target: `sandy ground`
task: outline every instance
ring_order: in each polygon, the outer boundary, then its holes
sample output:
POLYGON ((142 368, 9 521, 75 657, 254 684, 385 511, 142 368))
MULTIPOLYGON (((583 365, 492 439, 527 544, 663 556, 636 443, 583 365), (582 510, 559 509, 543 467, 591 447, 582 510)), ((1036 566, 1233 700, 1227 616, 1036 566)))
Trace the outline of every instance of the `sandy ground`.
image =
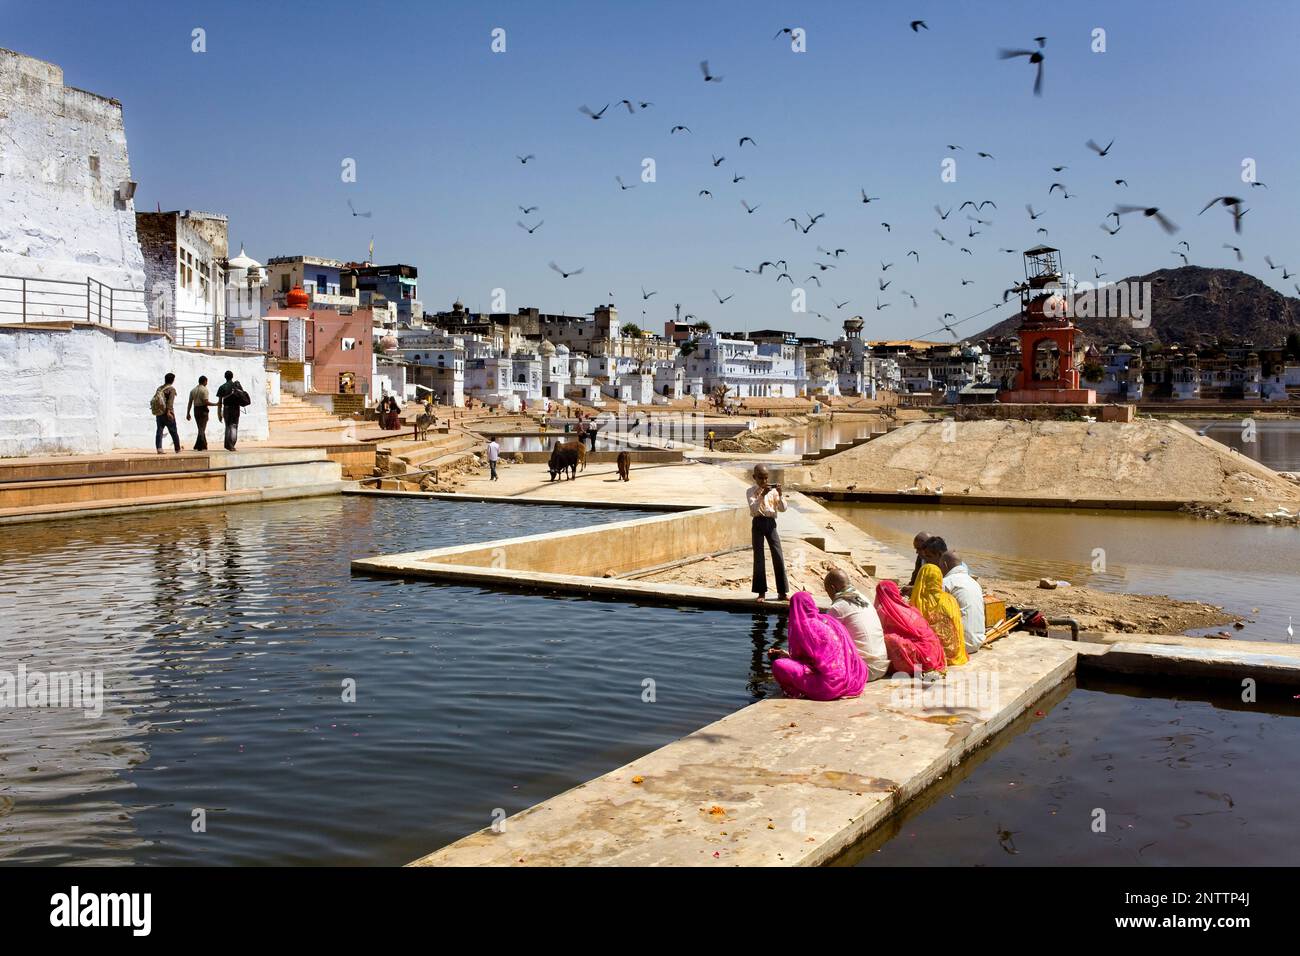
POLYGON ((919 422, 794 473, 787 471, 786 481, 814 494, 819 489, 1038 497, 1171 500, 1212 506, 1230 504, 1241 516, 1262 515, 1283 506, 1288 516, 1300 510, 1300 486, 1177 423, 1143 420, 1132 423, 1103 423, 989 420, 965 422, 919 422))
MULTIPOLYGON (((831 555, 798 538, 781 535, 791 593, 805 589, 820 599, 825 593, 822 581, 831 567, 838 567, 848 572, 855 585, 873 595, 876 582, 864 573, 846 556, 831 555)), ((638 580, 748 591, 752 585, 752 553, 748 548, 637 577, 638 580)), ((775 596, 775 584, 769 559, 767 569, 770 594, 775 596)))
POLYGON ((1076 619, 1084 630, 1115 631, 1129 633, 1177 634, 1190 630, 1230 624, 1240 619, 1217 606, 1198 602, 1181 601, 1164 596, 1104 592, 1084 586, 1073 586, 1050 589, 1039 588, 1039 581, 1012 581, 981 577, 980 582, 988 595, 995 596, 1012 606, 1035 608, 1048 617, 1070 617, 1076 619))
POLYGON ((736 453, 761 453, 772 452, 784 441, 792 437, 791 433, 780 428, 765 427, 746 432, 741 432, 733 438, 715 440, 714 451, 736 453))

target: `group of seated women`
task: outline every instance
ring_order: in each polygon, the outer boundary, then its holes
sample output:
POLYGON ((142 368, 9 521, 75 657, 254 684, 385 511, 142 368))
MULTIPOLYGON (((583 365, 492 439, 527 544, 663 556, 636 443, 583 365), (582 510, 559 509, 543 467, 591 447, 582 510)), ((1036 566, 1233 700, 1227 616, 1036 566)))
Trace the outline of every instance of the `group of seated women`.
POLYGON ((788 650, 770 649, 772 674, 788 697, 827 700, 858 696, 868 682, 899 672, 932 681, 945 675, 948 667, 964 665, 983 640, 983 598, 964 564, 940 540, 918 534, 918 560, 905 598, 897 583, 887 580, 877 584, 874 602, 853 586, 847 574, 836 567, 827 574, 823 584, 832 603, 828 612, 822 613, 810 592, 800 590, 791 597, 787 633, 788 650), (978 616, 961 602, 979 603, 978 616), (937 541, 943 549, 919 547, 931 540, 937 541), (967 579, 977 591, 967 590, 967 579), (945 570, 949 572, 953 582, 946 581, 945 570))

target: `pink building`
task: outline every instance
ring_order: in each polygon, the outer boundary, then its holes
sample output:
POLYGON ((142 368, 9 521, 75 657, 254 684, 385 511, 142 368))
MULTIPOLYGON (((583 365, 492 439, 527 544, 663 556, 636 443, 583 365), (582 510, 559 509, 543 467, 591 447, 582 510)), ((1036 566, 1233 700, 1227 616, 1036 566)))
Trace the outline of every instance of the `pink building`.
POLYGON ((286 362, 302 362, 311 372, 303 377, 307 390, 319 394, 354 394, 370 396, 372 390, 373 350, 372 344, 374 323, 372 310, 359 308, 347 313, 331 309, 312 309, 307 306, 305 293, 297 288, 288 294, 286 307, 269 309, 266 315, 267 353, 286 362))

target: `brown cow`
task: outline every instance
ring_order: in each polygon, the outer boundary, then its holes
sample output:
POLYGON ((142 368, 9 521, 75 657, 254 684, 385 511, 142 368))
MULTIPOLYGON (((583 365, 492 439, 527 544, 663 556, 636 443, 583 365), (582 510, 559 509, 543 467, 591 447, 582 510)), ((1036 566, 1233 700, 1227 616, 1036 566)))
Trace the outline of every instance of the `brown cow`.
POLYGON ((575 480, 578 461, 578 452, 574 445, 557 442, 552 449, 548 463, 548 469, 551 481, 555 481, 567 472, 569 480, 575 480))
POLYGON ((620 481, 630 481, 630 470, 631 460, 629 451, 624 450, 619 452, 617 458, 617 468, 620 481))
POLYGON ((555 447, 564 448, 572 448, 576 451, 579 470, 585 471, 585 467, 587 451, 585 444, 579 439, 569 441, 557 442, 555 447))

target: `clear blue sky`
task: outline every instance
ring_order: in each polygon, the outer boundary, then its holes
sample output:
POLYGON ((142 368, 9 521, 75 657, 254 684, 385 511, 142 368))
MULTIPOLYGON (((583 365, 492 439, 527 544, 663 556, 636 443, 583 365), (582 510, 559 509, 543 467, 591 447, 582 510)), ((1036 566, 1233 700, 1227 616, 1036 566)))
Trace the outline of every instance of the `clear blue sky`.
MULTIPOLYGON (((1091 279, 1095 252, 1110 280, 1182 262, 1171 252, 1186 239, 1192 264, 1237 267, 1225 240, 1243 248, 1246 269, 1293 296, 1296 290, 1263 257, 1299 270, 1295 48, 1300 6, 1290 2, 822 2, 297 3, 0 1, 0 45, 58 63, 68 83, 123 101, 139 209, 195 208, 229 214, 232 244, 259 259, 295 253, 362 260, 373 232, 378 261, 416 264, 424 306, 433 312, 457 298, 486 310, 494 287, 507 290, 507 306, 584 313, 613 294, 622 318, 659 331, 675 304, 722 329, 776 327, 833 338, 845 317, 863 314, 870 338, 914 336, 932 331, 945 311, 964 317, 991 305, 1021 273, 1020 258, 996 250, 1034 245, 1040 224, 1078 277, 1091 279), (1132 215, 1113 238, 1098 227, 1117 201, 1161 206, 1183 229, 1173 237, 1132 215), (733 270, 781 257, 827 321, 790 313, 790 284, 733 270), (1047 35, 1044 96, 1034 98, 1030 64, 996 59, 1000 47, 1024 47, 1047 35), (942 224, 931 207, 956 207, 965 199, 996 201, 992 226, 976 226, 958 209, 942 224), (1237 238, 1226 209, 1197 213, 1208 198, 1240 194, 1250 211, 1237 238), (818 287, 808 281, 819 246, 848 249, 818 287), (794 53, 774 32, 789 25, 807 30, 807 53, 794 53), (1242 158, 1253 157, 1266 188, 1250 188, 1239 179, 1242 158), (827 214, 807 235, 782 220, 827 214), (957 157, 957 183, 940 182, 940 162, 957 157), (490 52, 492 28, 507 30, 507 53, 490 52), (657 161, 657 183, 639 183, 644 157, 657 161), (1087 138, 1116 144, 1104 159, 1084 148, 1087 138), (655 104, 630 116, 616 101, 625 97, 655 104), (193 28, 206 29, 207 53, 190 52, 193 28), (1107 31, 1107 53, 1090 52, 1094 27, 1107 31), (357 183, 340 181, 344 157, 357 160, 357 183), (704 83, 696 64, 706 57, 722 83, 704 83), (546 266, 552 260, 585 273, 563 280, 546 266), (613 104, 598 123, 576 109, 613 104), (531 236, 515 225, 520 218, 545 224, 531 236), (1076 198, 1047 194, 1058 178, 1076 198), (907 21, 922 16, 930 30, 912 33, 907 21), (946 246, 930 231, 938 225, 957 242, 946 246), (892 285, 878 293, 882 259, 892 285), (1031 224, 1024 203, 1047 213, 1031 224), (864 206, 858 189, 881 199, 864 206), (668 135, 679 122, 693 133, 668 135)), ((963 326, 968 333, 1010 313, 1000 309, 963 326)))

